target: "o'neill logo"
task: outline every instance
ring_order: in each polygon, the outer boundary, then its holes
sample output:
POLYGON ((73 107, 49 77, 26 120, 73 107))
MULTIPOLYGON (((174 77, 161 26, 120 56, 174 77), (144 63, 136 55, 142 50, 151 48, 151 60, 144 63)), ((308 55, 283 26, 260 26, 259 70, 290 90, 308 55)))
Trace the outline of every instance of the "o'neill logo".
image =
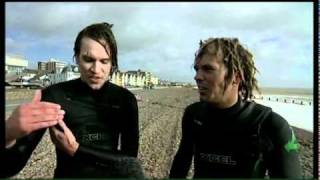
POLYGON ((236 161, 232 160, 232 156, 223 155, 213 154, 200 153, 199 156, 200 154, 200 160, 206 161, 209 162, 222 164, 231 165, 236 165, 237 163, 236 161))

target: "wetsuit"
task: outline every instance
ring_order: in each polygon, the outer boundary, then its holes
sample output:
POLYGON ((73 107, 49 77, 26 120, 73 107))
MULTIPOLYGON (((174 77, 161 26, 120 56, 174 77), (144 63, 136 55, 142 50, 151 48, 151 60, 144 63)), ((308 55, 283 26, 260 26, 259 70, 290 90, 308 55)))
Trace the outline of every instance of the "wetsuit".
MULTIPOLYGON (((134 95, 129 91, 107 81, 100 90, 93 90, 85 83, 79 79, 77 79, 50 86, 42 92, 42 101, 47 101, 59 104, 66 113, 64 117, 64 121, 74 134, 79 145, 78 149, 73 157, 70 156, 56 147, 57 163, 55 174, 55 178, 82 177, 111 177, 116 176, 114 170, 116 168, 111 165, 118 166, 123 159, 137 158, 139 137, 138 122, 138 113, 137 102, 134 95)), ((25 165, 31 154, 43 136, 45 128, 32 133, 28 136, 18 139, 16 145, 5 152, 5 157, 6 165, 3 173, 7 176, 11 176, 19 172, 25 165)))
POLYGON ((287 177, 301 177, 301 169, 298 151, 298 145, 293 132, 286 120, 269 108, 253 102, 244 102, 239 100, 236 104, 229 108, 225 109, 217 109, 204 102, 198 102, 191 105, 186 108, 182 121, 182 137, 178 151, 173 161, 170 173, 170 178, 186 178, 189 168, 194 157, 194 178, 264 178, 267 171, 267 176, 280 178, 287 177))

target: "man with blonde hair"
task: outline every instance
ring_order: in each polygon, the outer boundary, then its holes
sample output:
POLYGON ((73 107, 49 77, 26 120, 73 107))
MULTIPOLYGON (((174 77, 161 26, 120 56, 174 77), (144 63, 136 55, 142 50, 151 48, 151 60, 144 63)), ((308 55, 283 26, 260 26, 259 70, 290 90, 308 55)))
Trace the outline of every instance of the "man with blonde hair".
POLYGON ((253 56, 249 51, 242 46, 237 38, 210 38, 200 43, 200 47, 195 56, 194 67, 196 72, 195 79, 200 97, 200 101, 190 105, 185 110, 182 121, 182 137, 179 148, 173 162, 170 173, 170 178, 186 178, 193 156, 194 160, 194 178, 263 178, 267 176, 274 178, 297 178, 301 177, 301 169, 299 161, 298 145, 292 129, 284 118, 271 110, 271 108, 258 104, 251 100, 253 90, 258 88, 255 74, 257 70, 254 65, 253 56))

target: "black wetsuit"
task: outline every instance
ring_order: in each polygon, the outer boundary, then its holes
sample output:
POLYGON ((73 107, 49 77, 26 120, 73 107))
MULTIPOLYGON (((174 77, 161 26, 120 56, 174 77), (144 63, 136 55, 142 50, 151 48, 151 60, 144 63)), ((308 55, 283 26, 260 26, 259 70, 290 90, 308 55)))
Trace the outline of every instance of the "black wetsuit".
POLYGON ((264 178, 267 170, 268 177, 276 177, 280 178, 289 177, 301 177, 301 169, 298 150, 298 145, 293 132, 286 120, 269 108, 253 102, 243 102, 239 100, 236 104, 229 108, 225 109, 217 109, 204 102, 197 102, 187 107, 184 114, 182 122, 182 137, 178 151, 173 161, 170 173, 170 178, 185 178, 191 165, 192 157, 194 158, 194 178, 264 178), (262 117, 266 117, 262 122, 262 117), (263 113, 269 111, 271 113, 263 113))
MULTIPOLYGON (((82 177, 118 177, 116 176, 125 177, 127 176, 116 174, 122 172, 114 172, 116 168, 122 168, 114 166, 120 166, 122 160, 137 157, 139 140, 138 117, 138 111, 137 102, 134 95, 129 91, 107 81, 100 90, 93 90, 85 83, 78 79, 50 86, 42 92, 42 101, 47 101, 56 103, 61 105, 62 109, 66 111, 64 121, 71 130, 80 145, 73 158, 56 147, 57 161, 57 166, 55 172, 55 178, 82 177)), ((5 160, 3 173, 7 176, 11 176, 19 172, 24 166, 35 148, 43 136, 45 129, 35 132, 17 141, 16 145, 5 152, 5 160)), ((129 167, 123 167, 124 169, 129 167)))

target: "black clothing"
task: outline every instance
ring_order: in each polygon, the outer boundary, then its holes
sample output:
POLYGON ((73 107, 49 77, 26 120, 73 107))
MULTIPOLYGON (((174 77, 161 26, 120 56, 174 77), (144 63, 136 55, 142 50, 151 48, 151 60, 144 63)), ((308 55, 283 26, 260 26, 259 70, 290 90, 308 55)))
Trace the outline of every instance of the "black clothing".
MULTIPOLYGON (((137 157, 139 139, 138 116, 138 111, 137 102, 134 95, 129 91, 107 81, 100 90, 93 90, 85 83, 77 79, 50 86, 42 92, 42 101, 47 101, 59 104, 66 113, 64 117, 64 121, 76 137, 79 147, 73 158, 56 147, 57 161, 57 166, 55 172, 55 178, 104 177, 113 177, 115 172, 108 171, 107 165, 111 162, 123 161, 123 158, 128 159, 137 157)), ((10 176, 19 172, 25 165, 31 154, 43 136, 45 129, 31 133, 33 134, 22 138, 17 141, 16 145, 5 152, 6 160, 5 175, 10 176)))
POLYGON ((297 141, 293 142, 295 138, 292 130, 286 120, 276 113, 271 111, 271 108, 252 102, 244 102, 239 100, 236 104, 229 108, 225 109, 217 109, 204 102, 198 102, 191 105, 186 108, 182 121, 182 137, 178 151, 174 159, 170 173, 170 178, 185 178, 191 165, 192 157, 194 158, 194 178, 249 178, 253 177, 260 178, 264 178, 267 170, 270 177, 276 177, 280 178, 291 177, 301 177, 301 170, 297 148, 297 141), (295 146, 291 146, 288 150, 285 148, 288 143, 295 146), (263 116, 265 116, 264 121, 260 122, 263 116), (262 114, 269 110, 270 113, 262 114))

